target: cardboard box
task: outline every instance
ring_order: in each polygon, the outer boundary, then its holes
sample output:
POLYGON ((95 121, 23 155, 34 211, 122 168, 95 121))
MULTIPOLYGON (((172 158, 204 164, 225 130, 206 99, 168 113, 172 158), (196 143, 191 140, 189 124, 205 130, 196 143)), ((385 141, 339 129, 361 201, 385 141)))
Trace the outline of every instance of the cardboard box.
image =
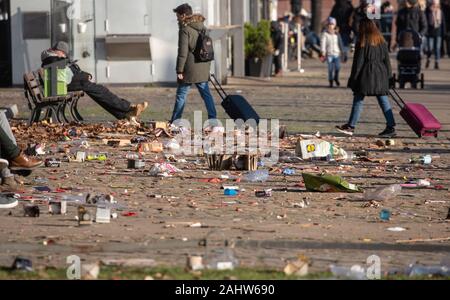
POLYGON ((142 151, 147 152, 151 152, 158 153, 163 152, 163 144, 155 141, 156 142, 146 143, 142 143, 141 146, 142 151))
POLYGON ((301 158, 305 160, 315 158, 324 158, 329 156, 333 158, 334 149, 333 151, 334 146, 330 143, 322 140, 298 140, 296 150, 296 155, 301 158))

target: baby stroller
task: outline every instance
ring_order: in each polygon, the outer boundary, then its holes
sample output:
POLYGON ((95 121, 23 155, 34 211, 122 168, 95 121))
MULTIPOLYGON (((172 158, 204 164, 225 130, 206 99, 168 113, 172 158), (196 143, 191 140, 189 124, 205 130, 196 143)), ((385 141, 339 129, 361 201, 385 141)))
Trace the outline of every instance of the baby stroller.
POLYGON ((398 67, 398 75, 394 73, 394 81, 399 83, 400 89, 404 89, 406 83, 411 83, 411 88, 418 89, 418 83, 420 83, 420 88, 424 89, 424 75, 421 71, 421 47, 422 41, 419 34, 412 30, 406 30, 400 33, 398 42, 399 46, 399 50, 397 55, 398 67))

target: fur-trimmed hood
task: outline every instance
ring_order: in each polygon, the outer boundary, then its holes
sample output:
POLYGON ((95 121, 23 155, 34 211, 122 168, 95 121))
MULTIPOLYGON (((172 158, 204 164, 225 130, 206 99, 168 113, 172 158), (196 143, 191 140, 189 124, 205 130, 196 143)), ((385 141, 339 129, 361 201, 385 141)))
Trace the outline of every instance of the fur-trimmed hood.
POLYGON ((196 29, 200 29, 205 25, 203 24, 206 19, 203 15, 199 14, 194 14, 190 16, 187 16, 184 20, 180 22, 180 25, 181 27, 190 26, 196 29))

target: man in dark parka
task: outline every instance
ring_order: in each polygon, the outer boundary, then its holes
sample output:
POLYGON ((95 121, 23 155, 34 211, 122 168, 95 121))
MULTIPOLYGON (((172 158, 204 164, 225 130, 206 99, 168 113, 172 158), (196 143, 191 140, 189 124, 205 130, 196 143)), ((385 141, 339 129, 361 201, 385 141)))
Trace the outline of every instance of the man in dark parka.
POLYGON ((201 15, 197 14, 193 14, 192 7, 188 4, 183 4, 174 9, 179 22, 179 41, 176 68, 178 84, 175 106, 171 120, 171 123, 181 119, 185 105, 186 98, 191 88, 192 84, 195 84, 206 105, 209 120, 215 120, 217 116, 214 101, 209 88, 208 82, 209 82, 211 62, 200 62, 196 61, 194 53, 196 47, 200 32, 206 28, 204 24, 205 18, 201 15))

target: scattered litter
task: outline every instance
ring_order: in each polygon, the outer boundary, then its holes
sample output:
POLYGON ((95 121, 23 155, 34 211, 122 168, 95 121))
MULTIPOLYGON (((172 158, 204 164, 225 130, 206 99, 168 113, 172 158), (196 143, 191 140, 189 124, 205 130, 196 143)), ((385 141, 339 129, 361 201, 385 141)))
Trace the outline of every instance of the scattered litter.
POLYGON ((234 189, 225 189, 224 191, 224 195, 227 196, 235 196, 239 195, 239 191, 234 189))
POLYGON ((101 264, 106 266, 110 266, 131 267, 137 267, 141 268, 148 267, 155 267, 157 264, 155 260, 151 259, 103 259, 102 261, 101 259, 101 264))
POLYGON ((168 149, 170 151, 177 151, 181 149, 181 147, 177 140, 175 139, 171 139, 163 144, 164 148, 168 149))
POLYGON ((269 178, 269 171, 267 170, 258 170, 249 173, 245 175, 244 180, 248 182, 264 182, 268 180, 269 178))
POLYGON ((92 225, 92 218, 90 214, 84 206, 79 206, 78 209, 78 216, 77 214, 78 222, 78 226, 92 225))
POLYGON ((95 263, 97 264, 82 264, 82 269, 81 267, 82 275, 82 279, 85 280, 97 280, 100 273, 100 267, 99 263, 95 263))
POLYGON ((150 169, 149 174, 150 176, 154 176, 154 177, 158 176, 163 177, 167 177, 171 175, 176 173, 183 172, 183 171, 168 163, 160 163, 162 164, 157 163, 150 169))
POLYGON ((429 187, 431 186, 431 182, 427 180, 420 180, 416 181, 410 181, 406 183, 401 185, 404 188, 424 188, 429 187))
POLYGON ((428 165, 432 163, 433 161, 433 157, 430 155, 426 155, 424 156, 411 158, 410 161, 410 163, 417 164, 421 164, 428 165))
POLYGON ((389 210, 385 209, 383 209, 380 213, 380 219, 384 221, 390 221, 391 216, 391 212, 389 210))
POLYGON ((187 268, 188 270, 197 271, 203 270, 205 267, 203 264, 203 257, 201 256, 189 256, 187 259, 187 268))
POLYGON ((348 160, 350 157, 348 153, 344 150, 329 142, 322 140, 315 139, 313 140, 299 140, 297 144, 296 151, 296 155, 300 157, 305 160, 313 159, 312 160, 318 159, 330 161, 331 160, 337 160, 335 161, 344 160, 348 160))
POLYGON ((267 190, 259 191, 255 191, 255 196, 259 198, 265 198, 272 197, 273 195, 273 190, 271 189, 265 189, 267 190))
POLYGON ((295 175, 296 171, 293 169, 284 169, 282 172, 283 175, 288 176, 295 175))
POLYGON ((194 223, 188 226, 191 228, 202 228, 202 224, 200 223, 194 223))
POLYGON ((380 187, 373 191, 365 191, 363 195, 362 196, 358 198, 354 198, 354 200, 369 201, 385 201, 393 199, 402 191, 402 186, 397 184, 396 185, 392 185, 385 187, 380 187))
POLYGON ((303 199, 299 202, 293 203, 293 207, 296 208, 307 208, 310 204, 308 200, 304 199, 303 199))
POLYGON ((135 212, 124 212, 123 211, 122 216, 127 217, 133 217, 137 216, 137 213, 135 212))
POLYGON ((20 257, 16 257, 12 265, 11 269, 13 270, 20 271, 33 272, 32 263, 33 262, 29 259, 24 258, 20 257))
POLYGON ((344 278, 352 280, 366 280, 367 276, 366 272, 363 267, 357 265, 350 267, 352 268, 339 266, 331 265, 330 268, 330 272, 335 276, 340 278, 344 278))
POLYGON ((340 177, 326 174, 320 176, 304 173, 303 178, 305 183, 305 187, 306 187, 308 191, 325 192, 332 192, 337 193, 341 192, 352 193, 358 193, 363 191, 359 187, 353 184, 349 183, 340 177))
POLYGON ((96 215, 95 222, 105 224, 110 223, 111 217, 111 209, 107 207, 97 207, 96 211, 96 215))
POLYGON ((49 213, 53 215, 65 215, 67 212, 67 202, 65 201, 50 201, 49 204, 49 213))
POLYGON ((60 168, 61 166, 61 161, 57 159, 53 158, 49 158, 45 160, 45 167, 50 168, 60 168))
POLYGON ((290 262, 286 265, 284 269, 284 273, 288 276, 294 275, 296 276, 303 277, 308 275, 308 269, 309 267, 307 259, 304 257, 299 257, 296 261, 290 262))
POLYGON ((450 276, 450 266, 448 265, 443 265, 443 264, 436 266, 427 266, 415 264, 416 265, 410 265, 407 271, 408 276, 413 277, 424 276, 428 276, 432 277, 435 276, 446 277, 450 276))
POLYGON ((23 209, 24 211, 24 217, 39 218, 40 214, 40 211, 39 206, 35 205, 24 205, 23 209))
POLYGON ((407 229, 400 227, 390 227, 392 228, 388 228, 387 230, 393 232, 402 232, 407 230, 407 229))
POLYGON ((52 190, 47 186, 36 186, 38 187, 33 187, 36 191, 43 192, 51 192, 52 190))

